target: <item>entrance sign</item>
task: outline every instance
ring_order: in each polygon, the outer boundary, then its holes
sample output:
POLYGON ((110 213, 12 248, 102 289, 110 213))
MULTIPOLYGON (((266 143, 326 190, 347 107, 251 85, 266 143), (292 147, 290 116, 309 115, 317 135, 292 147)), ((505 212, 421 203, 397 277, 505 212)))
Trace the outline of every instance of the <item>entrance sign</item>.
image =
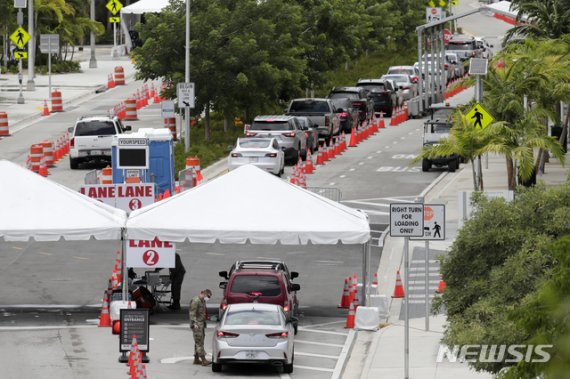
POLYGON ((445 240, 445 205, 439 204, 424 204, 424 233, 422 237, 415 237, 411 239, 415 240, 445 240))
POLYGON ((81 187, 80 192, 85 195, 100 201, 111 206, 125 210, 128 214, 132 211, 154 203, 155 187, 154 183, 134 183, 130 184, 109 184, 87 185, 81 187))
POLYGON ((136 268, 175 268, 175 254, 176 248, 174 243, 165 241, 161 241, 156 238, 152 241, 142 240, 128 240, 126 252, 126 266, 136 268))
POLYGON ((415 203, 390 203, 390 237, 421 237, 425 234, 423 230, 424 224, 424 213, 423 204, 415 203))
POLYGON ((120 352, 126 352, 130 351, 133 337, 136 337, 138 347, 141 352, 149 352, 149 309, 120 309, 120 352))
POLYGON ((477 102, 466 115, 467 119, 474 122, 474 126, 479 128, 484 129, 490 125, 495 119, 477 102))

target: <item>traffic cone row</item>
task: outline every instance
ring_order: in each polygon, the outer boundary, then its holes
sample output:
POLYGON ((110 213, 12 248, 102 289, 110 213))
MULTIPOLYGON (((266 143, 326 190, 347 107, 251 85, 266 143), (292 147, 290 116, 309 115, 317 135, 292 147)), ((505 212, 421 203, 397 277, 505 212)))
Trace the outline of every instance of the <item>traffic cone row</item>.
POLYGON ((131 379, 147 379, 146 367, 143 363, 142 357, 142 353, 139 348, 137 343, 136 336, 133 336, 131 347, 129 354, 129 358, 127 364, 129 367, 128 373, 131 379))
MULTIPOLYGON (((133 92, 129 99, 134 99, 135 103, 136 111, 149 105, 151 98, 153 104, 159 103, 163 100, 159 95, 159 91, 155 88, 153 83, 149 88, 149 84, 145 84, 133 92)), ((110 111, 121 120, 125 120, 127 111, 127 107, 125 101, 121 101, 114 106, 110 111)), ((164 84, 161 85, 164 87, 164 84)))
POLYGON ((289 180, 290 183, 293 184, 300 186, 302 188, 307 189, 306 176, 305 169, 305 165, 301 158, 300 157, 298 163, 293 166, 293 173, 289 180))
POLYGON ((396 126, 403 122, 407 121, 409 119, 408 112, 408 107, 407 102, 402 106, 398 107, 394 107, 392 113, 390 124, 390 126, 396 126))
POLYGON ((41 144, 33 144, 32 147, 35 145, 42 145, 47 142, 51 147, 49 149, 43 148, 43 155, 40 161, 35 161, 37 166, 34 168, 32 156, 28 155, 26 163, 26 167, 44 177, 49 176, 49 167, 53 167, 57 163, 66 155, 69 153, 69 135, 67 132, 54 140, 43 141, 41 144))

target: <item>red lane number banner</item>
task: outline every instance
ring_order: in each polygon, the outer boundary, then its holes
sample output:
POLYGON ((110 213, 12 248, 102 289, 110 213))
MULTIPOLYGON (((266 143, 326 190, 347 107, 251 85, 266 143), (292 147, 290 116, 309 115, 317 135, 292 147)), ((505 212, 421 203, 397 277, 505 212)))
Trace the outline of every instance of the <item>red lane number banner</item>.
POLYGON ((127 267, 152 269, 157 268, 173 268, 175 265, 175 243, 163 241, 156 239, 152 241, 140 240, 128 240, 126 254, 126 263, 127 267))

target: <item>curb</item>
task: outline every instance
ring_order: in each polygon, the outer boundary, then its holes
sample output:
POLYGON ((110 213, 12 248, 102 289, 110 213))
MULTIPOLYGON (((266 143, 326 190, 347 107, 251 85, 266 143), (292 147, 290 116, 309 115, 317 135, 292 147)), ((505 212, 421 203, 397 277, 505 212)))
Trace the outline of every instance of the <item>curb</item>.
POLYGON ((339 358, 335 366, 331 379, 337 379, 341 378, 344 372, 348 358, 352 351, 356 337, 356 331, 353 329, 351 329, 339 356, 339 358))

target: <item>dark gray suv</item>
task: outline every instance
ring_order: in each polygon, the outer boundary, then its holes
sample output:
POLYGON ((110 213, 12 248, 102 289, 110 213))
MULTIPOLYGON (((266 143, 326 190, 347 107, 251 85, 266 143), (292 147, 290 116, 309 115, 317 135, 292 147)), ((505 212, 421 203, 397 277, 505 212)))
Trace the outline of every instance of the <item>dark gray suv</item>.
POLYGON ((300 155, 305 160, 307 152, 307 137, 296 117, 285 115, 263 115, 255 117, 249 129, 245 134, 248 137, 271 137, 276 139, 280 147, 284 151, 286 161, 293 163, 297 163, 300 155))

